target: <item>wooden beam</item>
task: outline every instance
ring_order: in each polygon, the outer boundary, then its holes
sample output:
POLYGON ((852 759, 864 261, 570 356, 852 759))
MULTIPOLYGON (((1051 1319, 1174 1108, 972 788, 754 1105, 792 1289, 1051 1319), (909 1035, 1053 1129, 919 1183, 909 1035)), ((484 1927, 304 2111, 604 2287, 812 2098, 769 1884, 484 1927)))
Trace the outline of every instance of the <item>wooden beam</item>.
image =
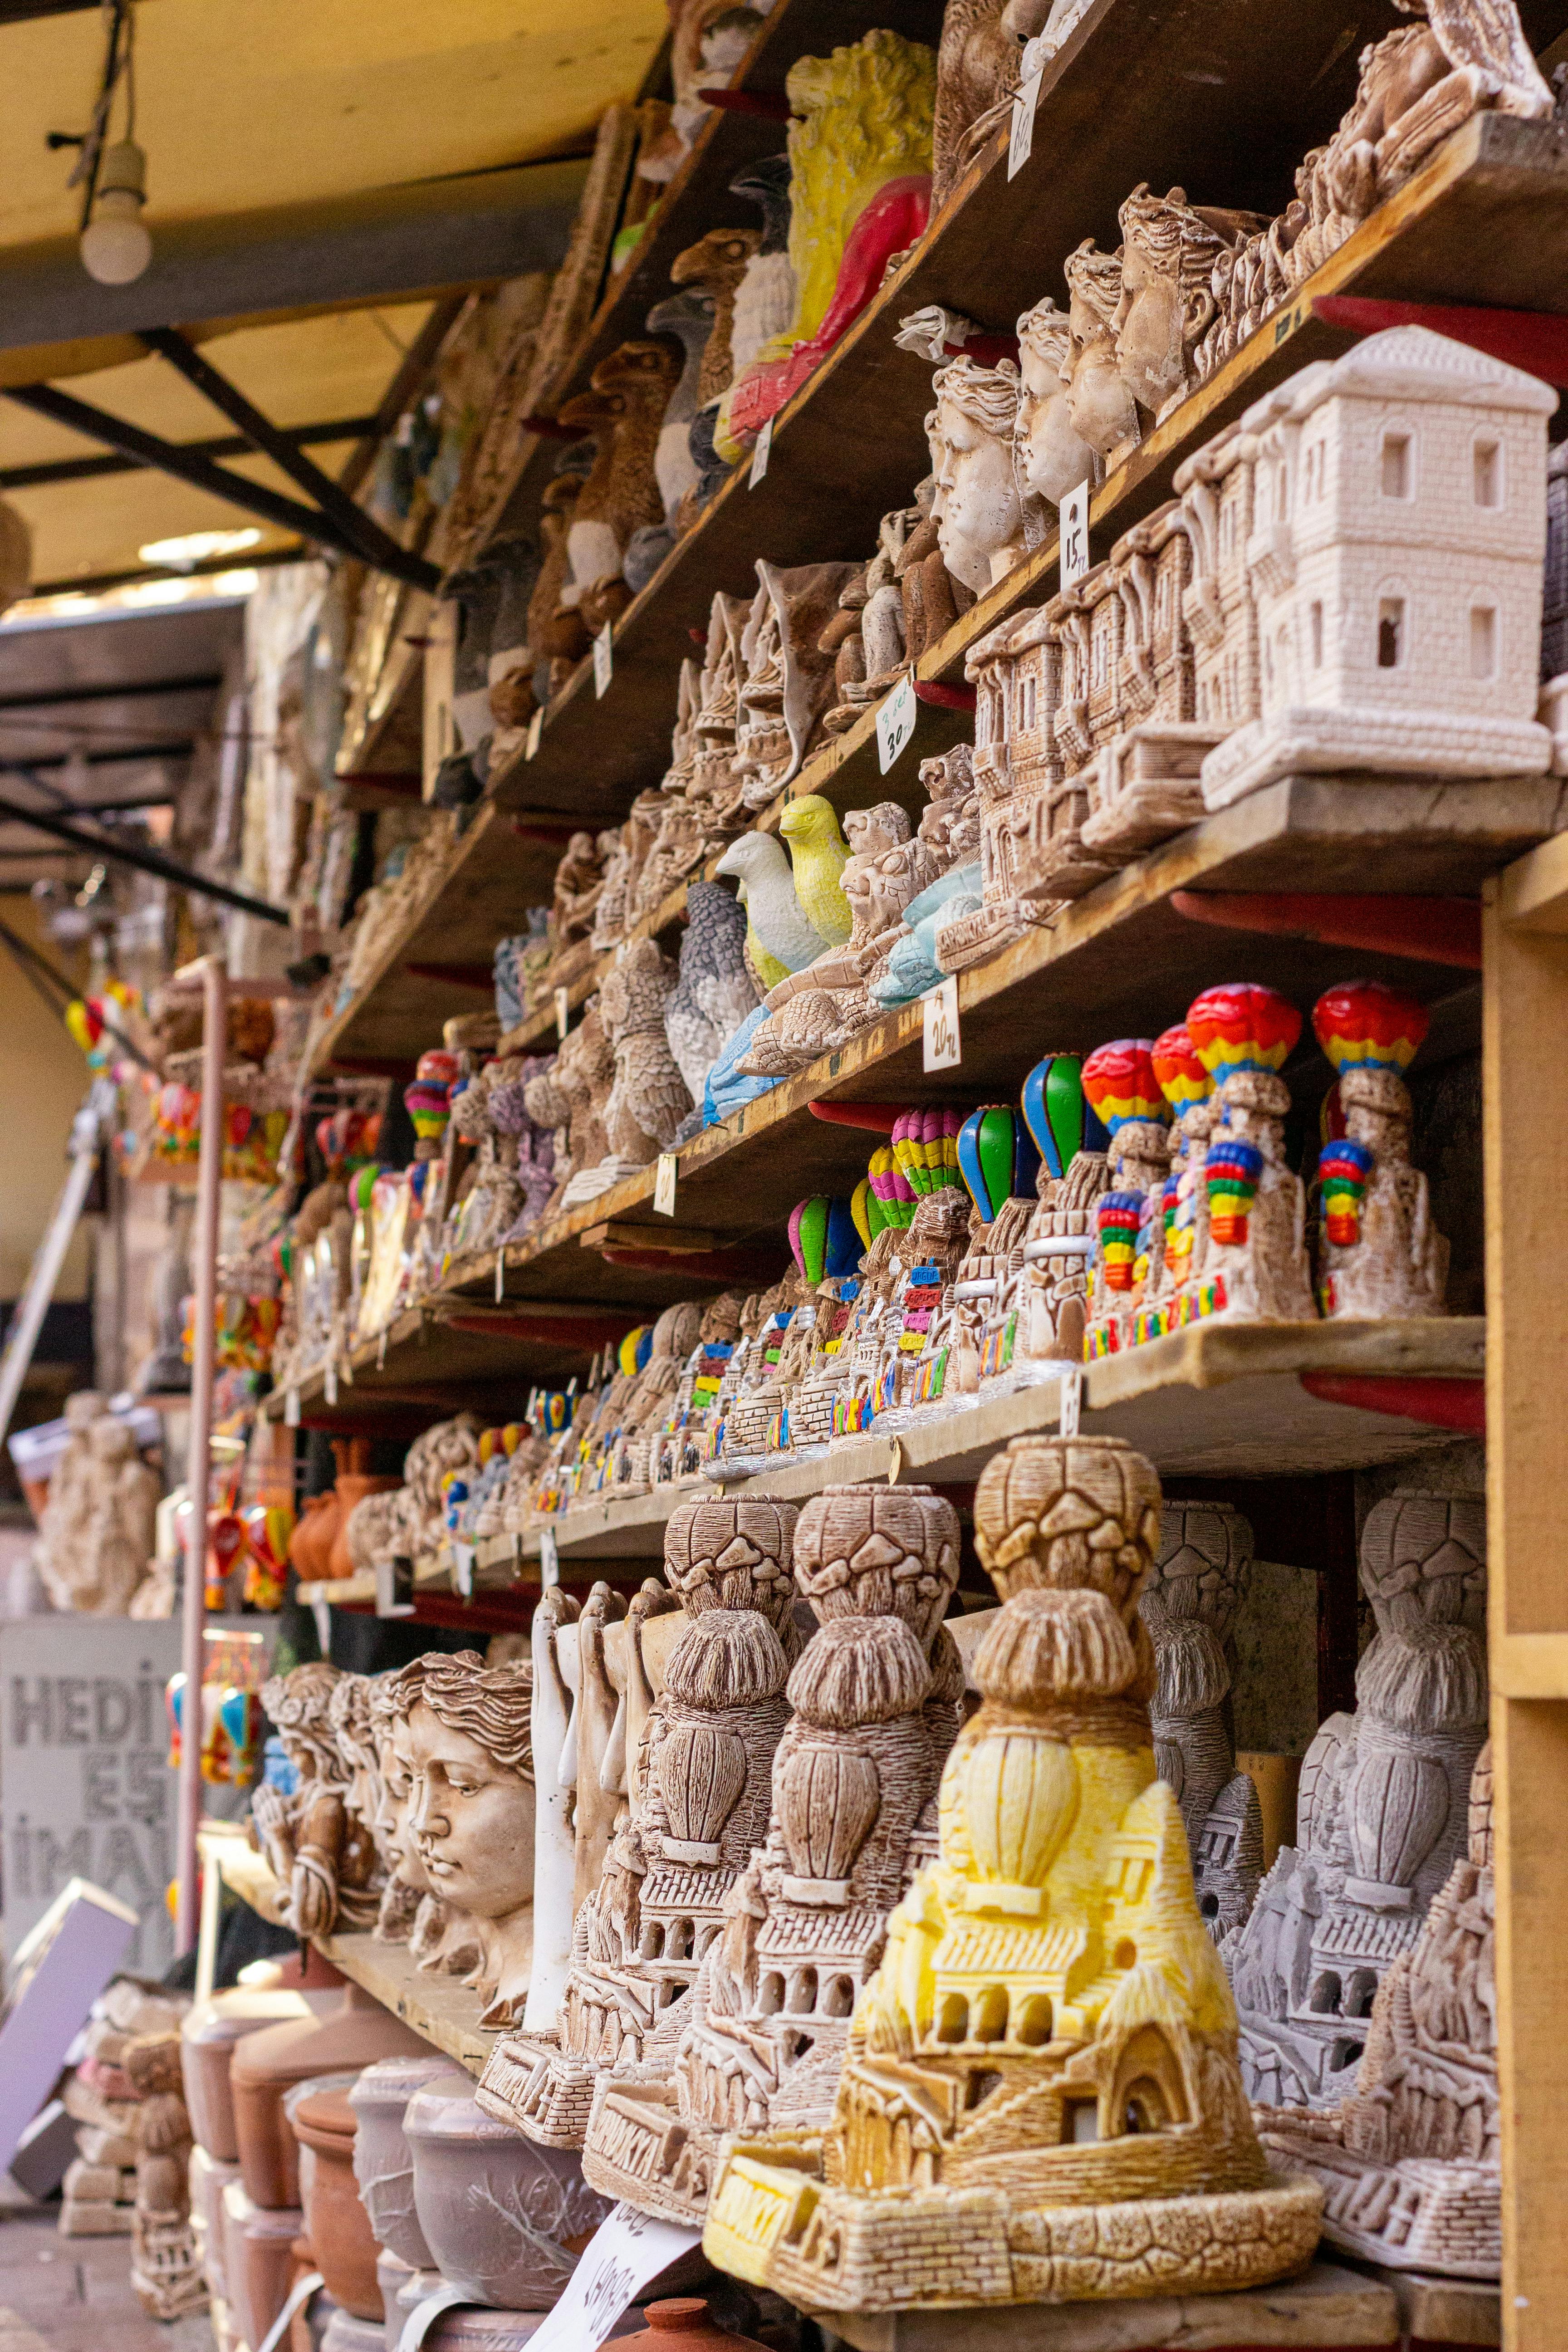
POLYGON ((1503 2233, 1502 2323, 1508 2352, 1557 2352, 1568 2298, 1568 2137, 1562 2122, 1568 2106, 1568 1905, 1563 1864, 1568 1832, 1568 1549, 1563 1542, 1563 1494, 1568 1491, 1568 1431, 1557 1374, 1568 1318, 1568 1208, 1560 1174, 1563 1135, 1568 1129, 1568 1070, 1551 1046, 1568 1019, 1568 939, 1533 926, 1556 901, 1559 840, 1534 853, 1484 886, 1483 1106, 1486 1225, 1489 1632, 1493 1675, 1498 2022, 1503 2233))
MULTIPOLYGON (((100 456, 0 468, 0 491, 50 486, 58 483, 102 478, 143 468, 143 461, 121 453, 107 453, 100 456)), ((374 427, 374 417, 357 416, 286 428, 286 438, 296 446, 354 440, 374 427)), ((230 435, 184 445, 192 454, 215 459, 245 456, 252 446, 243 436, 230 435)))
POLYGON ((1509 931, 1544 934, 1568 934, 1568 834, 1559 834, 1509 866, 1499 878, 1497 914, 1509 931))

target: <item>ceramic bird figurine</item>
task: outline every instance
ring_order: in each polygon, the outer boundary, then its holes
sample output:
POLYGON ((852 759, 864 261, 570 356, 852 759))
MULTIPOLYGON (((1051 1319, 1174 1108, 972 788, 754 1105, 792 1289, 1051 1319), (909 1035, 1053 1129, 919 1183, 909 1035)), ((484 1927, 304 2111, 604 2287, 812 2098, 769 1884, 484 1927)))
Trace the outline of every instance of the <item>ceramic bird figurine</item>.
POLYGON ((816 929, 801 907, 786 855, 778 838, 770 833, 751 832, 729 845, 714 871, 739 880, 748 917, 747 950, 754 974, 764 989, 773 987, 790 972, 805 969, 832 941, 816 929))
POLYGON ((613 967, 601 990, 601 1011, 615 1053, 615 1080, 605 1107, 605 1125, 612 1156, 628 1168, 641 1167, 673 1147, 676 1132, 691 1104, 670 1049, 665 1028, 666 1007, 676 983, 676 968, 650 940, 636 941, 613 967))
POLYGON ((851 911, 839 878, 850 854, 831 804, 819 794, 805 794, 789 803, 781 817, 780 831, 788 845, 793 864, 795 896, 810 922, 828 944, 839 945, 849 938, 852 928, 851 911))
POLYGON ((757 1003, 756 988, 744 961, 748 919, 734 897, 720 884, 698 880, 689 884, 687 897, 688 927, 679 950, 679 980, 666 1006, 666 1029, 670 1049, 695 1104, 702 1100, 708 1072, 724 1045, 757 1003))

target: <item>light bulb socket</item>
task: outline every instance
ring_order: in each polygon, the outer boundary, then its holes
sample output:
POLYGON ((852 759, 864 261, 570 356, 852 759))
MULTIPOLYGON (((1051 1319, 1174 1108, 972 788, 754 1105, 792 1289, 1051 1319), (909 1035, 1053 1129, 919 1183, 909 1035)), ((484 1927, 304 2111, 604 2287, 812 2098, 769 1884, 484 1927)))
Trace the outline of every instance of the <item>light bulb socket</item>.
POLYGON ((95 194, 99 199, 110 194, 129 194, 140 205, 145 201, 146 157, 140 145, 133 141, 126 140, 108 146, 102 152, 95 194))

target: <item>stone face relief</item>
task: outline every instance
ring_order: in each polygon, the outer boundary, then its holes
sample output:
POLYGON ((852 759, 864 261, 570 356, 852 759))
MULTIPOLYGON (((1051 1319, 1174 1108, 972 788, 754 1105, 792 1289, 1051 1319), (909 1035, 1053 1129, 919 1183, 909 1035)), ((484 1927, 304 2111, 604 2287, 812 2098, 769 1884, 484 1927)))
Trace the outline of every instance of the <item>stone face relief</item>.
POLYGON ((407 1721, 415 1790, 410 1827, 420 1862, 436 1892, 473 1921, 479 1946, 479 1963, 470 1978, 484 2002, 480 2023, 505 2024, 522 2012, 532 1959, 535 1794, 530 1732, 531 1669, 518 1663, 487 1670, 475 1652, 453 1657, 428 1656, 407 1721))

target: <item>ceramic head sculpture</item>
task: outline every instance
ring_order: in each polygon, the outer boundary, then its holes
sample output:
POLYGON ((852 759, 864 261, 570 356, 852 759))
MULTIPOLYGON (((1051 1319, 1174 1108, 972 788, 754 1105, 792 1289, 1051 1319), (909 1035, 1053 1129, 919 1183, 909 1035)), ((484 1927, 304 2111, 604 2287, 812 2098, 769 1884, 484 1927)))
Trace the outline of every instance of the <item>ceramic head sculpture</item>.
POLYGON ((1020 378, 1015 424, 1015 458, 1022 496, 1056 506, 1082 484, 1095 480, 1099 452, 1076 430, 1068 412, 1068 383, 1071 330, 1068 318, 1048 296, 1017 320, 1020 378))
POLYGON ((933 444, 937 451, 935 514, 940 549, 948 571, 976 594, 982 594, 1019 560, 1024 551, 1022 511, 1014 467, 1014 442, 1020 389, 1017 367, 1009 360, 986 369, 962 353, 932 377, 936 403, 933 444))
POLYGON ((1115 320, 1117 369, 1132 397, 1156 422, 1184 397, 1195 378, 1195 351, 1215 311, 1211 282, 1215 260, 1227 240, 1187 203, 1183 189, 1173 187, 1164 198, 1153 197, 1142 184, 1123 203, 1119 216, 1124 240, 1121 257, 1121 297, 1115 320))
POLYGON ((264 1710, 279 1732, 286 1754, 300 1777, 291 1798, 263 1782, 251 1798, 254 1831, 275 1875, 288 1891, 284 1906, 289 1924, 300 1936, 331 1933, 335 1927, 368 1927, 374 1921, 380 1902, 375 1845, 367 1822, 349 1806, 350 1769, 342 1753, 330 1711, 340 1673, 326 1663, 311 1663, 265 1684, 261 1695, 264 1710))
POLYGON ((482 1953, 473 1979, 485 2004, 482 2021, 502 2025, 521 2012, 531 1963, 535 1795, 531 1741, 531 1668, 521 1663, 487 1670, 477 1653, 426 1657, 409 1717, 409 1740, 416 1786, 411 1828, 420 1861, 437 1893, 471 1916, 478 1927, 482 1953))
POLYGON ((1073 430, 1111 468, 1122 461, 1141 438, 1136 401, 1117 368, 1116 328, 1122 298, 1121 257, 1100 252, 1089 239, 1067 258, 1063 268, 1069 290, 1069 341, 1064 369, 1068 391, 1068 415, 1073 430))
POLYGON ((732 2139, 710 2204, 704 2244, 711 2260, 824 2310, 1132 2296, 1239 2287, 1284 2276, 1308 2258, 1321 2228, 1321 2191, 1301 2175, 1270 2173, 1251 2122, 1237 2066, 1235 2012, 1218 1958, 1199 1916, 1177 1802, 1156 1773, 1148 1716, 1153 1659, 1136 1609, 1159 1538, 1161 1487, 1151 1465, 1120 1441, 1019 1438, 989 1463, 975 1491, 976 1547, 1005 1602, 972 1661, 984 1705, 960 1733, 942 1778, 940 1859, 921 1872, 890 1920, 882 1964, 856 2011, 832 2118, 822 2135, 732 2139))

